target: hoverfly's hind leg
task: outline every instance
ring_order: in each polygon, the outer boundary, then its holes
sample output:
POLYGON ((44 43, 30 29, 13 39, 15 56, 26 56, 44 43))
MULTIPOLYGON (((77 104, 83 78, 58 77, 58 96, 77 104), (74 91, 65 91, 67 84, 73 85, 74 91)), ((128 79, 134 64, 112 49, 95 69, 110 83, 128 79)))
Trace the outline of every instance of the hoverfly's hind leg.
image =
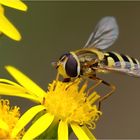
POLYGON ((116 88, 114 85, 107 82, 99 78, 95 77, 91 77, 89 78, 97 81, 94 86, 93 86, 88 90, 89 94, 91 90, 92 90, 100 84, 102 83, 107 86, 111 88, 111 91, 109 92, 105 95, 101 97, 100 97, 99 101, 98 110, 101 110, 101 105, 103 101, 113 94, 116 88))
MULTIPOLYGON (((95 78, 94 80, 97 82, 91 87, 87 90, 87 95, 89 95, 96 87, 102 83, 102 82, 101 78, 100 80, 95 78)), ((92 79, 93 79, 93 78, 92 77, 92 79)))
POLYGON ((105 85, 110 87, 111 89, 112 90, 105 95, 103 96, 99 99, 99 104, 98 109, 101 110, 101 103, 106 99, 113 94, 116 89, 116 87, 114 85, 107 82, 103 80, 102 79, 102 83, 105 84, 105 85))

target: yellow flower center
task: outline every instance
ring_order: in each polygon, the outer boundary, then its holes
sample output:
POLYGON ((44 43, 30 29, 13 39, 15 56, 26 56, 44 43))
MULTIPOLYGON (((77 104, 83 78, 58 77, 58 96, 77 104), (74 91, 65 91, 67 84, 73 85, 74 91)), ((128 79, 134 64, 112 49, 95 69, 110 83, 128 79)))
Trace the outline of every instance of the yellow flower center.
POLYGON ((76 80, 78 81, 67 83, 66 83, 58 81, 56 82, 55 80, 51 85, 50 83, 49 89, 43 103, 46 107, 47 111, 49 112, 61 120, 65 120, 69 123, 73 123, 71 122, 77 123, 80 125, 86 124, 87 125, 91 126, 91 128, 94 128, 95 124, 94 121, 96 121, 101 113, 93 103, 100 97, 96 92, 94 92, 88 96, 87 95, 85 91, 87 85, 86 83, 84 84, 83 85, 79 91, 79 86, 80 80, 76 80))
MULTIPOLYGON (((9 100, 0 99, 0 123, 1 121, 0 126, 0 139, 9 139, 11 138, 11 134, 12 130, 15 126, 17 122, 19 119, 20 114, 19 111, 19 107, 15 106, 12 108, 10 108, 9 104, 9 100)), ((21 132, 18 137, 14 139, 19 139, 20 137, 21 132)))

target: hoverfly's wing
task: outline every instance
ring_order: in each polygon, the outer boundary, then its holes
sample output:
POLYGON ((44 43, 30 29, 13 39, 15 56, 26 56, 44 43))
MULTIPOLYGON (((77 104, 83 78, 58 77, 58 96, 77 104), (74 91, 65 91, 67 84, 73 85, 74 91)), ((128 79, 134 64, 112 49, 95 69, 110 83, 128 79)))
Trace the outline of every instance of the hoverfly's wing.
POLYGON ((140 77, 140 65, 138 64, 133 64, 133 65, 132 67, 132 63, 128 62, 115 62, 115 66, 110 66, 112 67, 108 66, 104 66, 106 65, 100 67, 99 69, 108 71, 112 72, 110 71, 114 72, 112 71, 117 72, 118 72, 127 74, 131 76, 138 77, 140 77))
POLYGON ((99 22, 95 28, 95 29, 91 34, 87 42, 84 47, 84 48, 93 47, 103 50, 101 49, 105 49, 112 45, 118 37, 119 31, 117 23, 114 17, 107 16, 107 17, 102 18, 99 22))

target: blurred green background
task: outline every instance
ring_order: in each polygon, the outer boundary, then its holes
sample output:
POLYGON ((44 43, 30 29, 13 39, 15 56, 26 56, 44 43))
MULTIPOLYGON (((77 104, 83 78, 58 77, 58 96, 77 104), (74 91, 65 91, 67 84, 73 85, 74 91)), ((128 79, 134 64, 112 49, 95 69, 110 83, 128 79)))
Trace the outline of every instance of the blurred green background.
MULTIPOLYGON (((82 1, 61 2, 39 1, 25 1, 29 8, 26 13, 14 10, 6 7, 6 15, 22 33, 22 41, 18 42, 11 40, 5 36, 2 37, 0 41, 0 77, 4 78, 13 79, 8 74, 4 68, 5 65, 13 65, 22 71, 26 74, 43 88, 47 89, 48 83, 55 79, 56 71, 51 65, 51 62, 57 60, 61 54, 67 51, 79 49, 84 46, 84 45, 97 22, 104 16, 115 16, 118 22, 120 30, 119 38, 112 47, 111 47, 106 51, 114 51, 123 53, 138 58, 140 61, 140 2, 101 2, 88 1, 90 2, 82 1)), ((98 76, 109 82, 116 85, 117 89, 114 95, 104 102, 102 108, 103 114, 98 123, 96 128, 93 132, 98 139, 109 139, 140 138, 140 78, 135 78, 124 75, 120 75, 115 73, 110 73, 112 74, 100 75, 98 76)), ((10 97, 11 101, 13 105, 20 105, 23 113, 28 108, 33 105, 31 102, 24 99, 10 97)), ((101 85, 99 91, 103 91, 107 88, 101 85)))

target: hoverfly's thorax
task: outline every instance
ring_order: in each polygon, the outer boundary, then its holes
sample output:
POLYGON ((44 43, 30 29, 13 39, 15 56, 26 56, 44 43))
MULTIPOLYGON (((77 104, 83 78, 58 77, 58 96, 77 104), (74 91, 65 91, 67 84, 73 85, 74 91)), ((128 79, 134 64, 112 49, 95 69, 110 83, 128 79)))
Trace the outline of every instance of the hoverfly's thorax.
POLYGON ((90 61, 94 59, 103 60, 104 56, 104 53, 101 51, 95 48, 86 48, 79 50, 75 51, 75 52, 78 57, 78 59, 80 59, 82 61, 90 61))
POLYGON ((101 60, 104 58, 104 53, 101 51, 97 49, 91 49, 91 51, 95 53, 100 61, 101 60))

